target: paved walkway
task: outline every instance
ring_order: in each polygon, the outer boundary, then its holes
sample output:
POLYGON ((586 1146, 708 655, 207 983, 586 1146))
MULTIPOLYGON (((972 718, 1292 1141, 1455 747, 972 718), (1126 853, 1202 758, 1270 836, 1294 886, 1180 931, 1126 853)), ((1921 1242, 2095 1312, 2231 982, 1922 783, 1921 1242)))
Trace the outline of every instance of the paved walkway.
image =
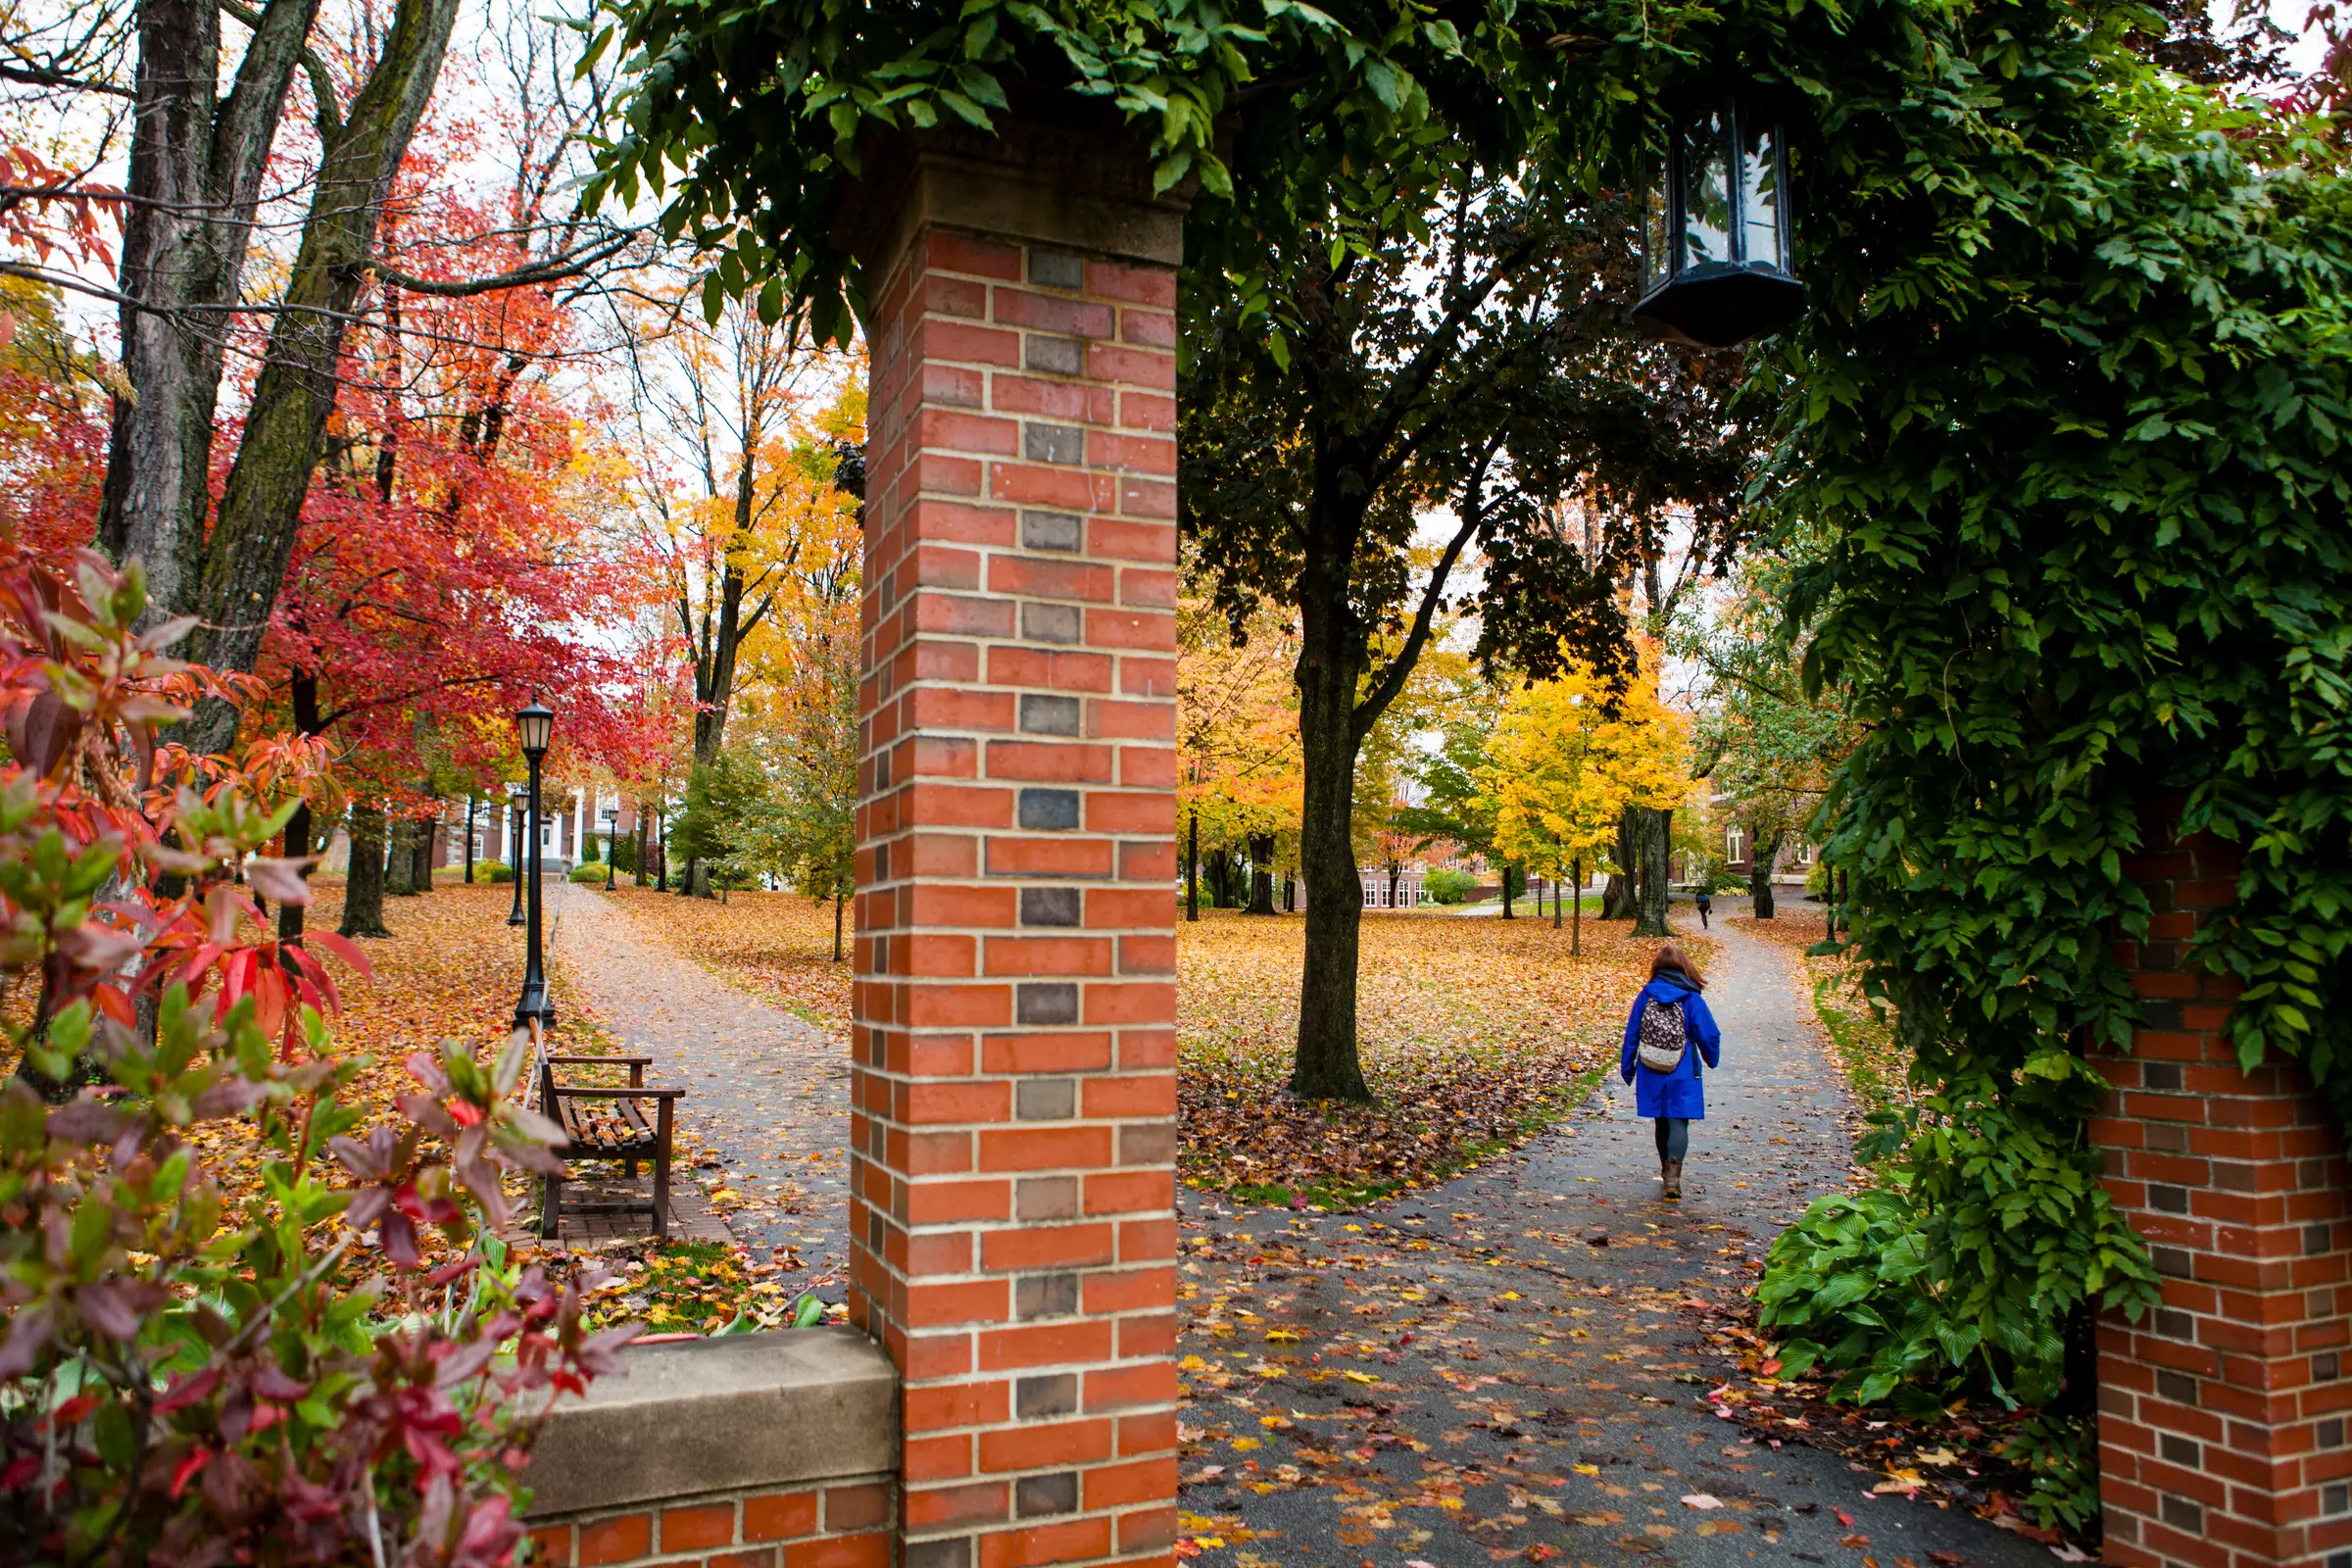
POLYGON ((1198 1194, 1184 1196, 1184 1529, 1203 1546, 1200 1568, 1451 1567, 1511 1559, 1583 1565, 1629 1557, 1727 1567, 1754 1560, 1844 1565, 2048 1564, 2047 1550, 1923 1494, 1913 1501, 1872 1491, 1885 1476, 1815 1448, 1759 1445, 1716 1414, 1708 1392, 1736 1369, 1730 1350, 1708 1345, 1703 1304, 1733 1305, 1778 1229, 1846 1174, 1845 1100, 1779 953, 1721 926, 1707 994, 1726 1033, 1723 1070, 1708 1079, 1709 1120, 1693 1126, 1684 1203, 1660 1200, 1652 1133, 1612 1072, 1589 1112, 1568 1127, 1447 1186, 1362 1215, 1243 1211, 1198 1194))
MULTIPOLYGON (((1512 1559, 1580 1568, 1628 1557, 1715 1568, 1785 1559, 1838 1568, 2023 1568, 2051 1561, 2045 1549, 1923 1494, 1911 1501, 1873 1491, 1883 1475, 1814 1448, 1761 1446, 1716 1414, 1709 1392, 1736 1368, 1729 1349, 1708 1345, 1703 1305, 1733 1306, 1781 1227, 1846 1175, 1848 1103, 1780 953, 1720 925, 1707 995, 1725 1029, 1724 1066, 1707 1083, 1712 1118, 1694 1127, 1684 1203, 1660 1201, 1651 1133, 1614 1074, 1572 1125, 1443 1188, 1353 1216, 1237 1209, 1214 1197, 1182 1193, 1183 1524, 1204 1568, 1450 1568, 1512 1559)), ((742 994, 653 939, 588 889, 562 889, 557 960, 627 1044, 656 1056, 656 1079, 689 1087, 682 1122, 690 1144, 724 1162, 703 1176, 740 1240, 800 1258, 827 1300, 842 1297, 847 1053, 811 1024, 742 994)))
POLYGON ((828 1302, 843 1300, 847 1246, 848 1045, 781 1007, 746 996, 663 944, 641 933, 630 916, 590 888, 550 882, 554 960, 629 1050, 655 1057, 648 1081, 689 1090, 679 1104, 680 1160, 699 1156, 700 1167, 681 1170, 680 1179, 699 1180, 736 1239, 756 1251, 801 1266, 785 1277, 793 1287, 811 1287, 828 1302))

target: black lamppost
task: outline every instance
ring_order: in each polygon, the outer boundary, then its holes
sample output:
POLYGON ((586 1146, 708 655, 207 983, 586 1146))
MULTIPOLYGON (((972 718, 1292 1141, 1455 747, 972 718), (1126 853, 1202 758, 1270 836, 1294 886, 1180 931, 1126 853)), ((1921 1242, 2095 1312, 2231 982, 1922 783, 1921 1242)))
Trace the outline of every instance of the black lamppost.
POLYGON ((1726 91, 1697 102, 1671 124, 1659 179, 1643 193, 1644 292, 1632 313, 1634 320, 1666 336, 1705 348, 1731 348, 1784 325, 1802 312, 1805 290, 1792 271, 1786 144, 1779 122, 1747 96, 1726 91))
POLYGON ((541 803, 541 765, 552 736, 553 712, 535 700, 515 714, 520 746, 528 764, 528 826, 526 837, 528 863, 528 885, 525 897, 526 918, 526 970, 514 1020, 518 1028, 535 1016, 545 1028, 552 1028, 557 1020, 544 973, 540 828, 541 803))
POLYGON ((608 829, 607 835, 608 839, 607 856, 608 876, 604 891, 613 891, 615 886, 614 877, 616 845, 618 829, 617 824, 617 812, 614 821, 608 829))
POLYGON ((528 797, 522 786, 515 786, 511 794, 509 842, 512 877, 514 889, 513 906, 507 924, 519 927, 525 923, 523 901, 523 879, 525 864, 523 846, 523 832, 528 797))

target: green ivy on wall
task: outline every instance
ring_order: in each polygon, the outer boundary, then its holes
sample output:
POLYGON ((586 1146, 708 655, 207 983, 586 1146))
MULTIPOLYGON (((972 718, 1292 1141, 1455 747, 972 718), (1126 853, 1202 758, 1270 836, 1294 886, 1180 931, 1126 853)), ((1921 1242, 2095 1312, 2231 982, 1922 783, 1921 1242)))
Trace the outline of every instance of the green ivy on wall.
POLYGON ((2352 1120, 2344 986, 2352 873, 2352 759, 2345 746, 2352 560, 2342 430, 2350 417, 2352 198, 2334 148, 2281 119, 2240 110, 2145 68, 2095 14, 2018 4, 1952 13, 1917 65, 1960 103, 1924 136, 1914 103, 1845 76, 1805 168, 1809 186, 1851 196, 1807 204, 1800 259, 1817 301, 1811 318, 1762 369, 1756 393, 1785 398, 1780 444, 1756 497, 1832 541, 1800 581, 1793 614, 1812 628, 1809 677, 1845 683, 1862 736, 1825 807, 1828 858, 1852 875, 1852 933, 1877 993, 1895 1005, 1930 1097, 1868 1145, 1887 1179, 1880 1193, 1822 1202, 1775 1246, 1761 1298, 1793 1365, 1835 1369, 1848 1397, 1971 1389, 2053 1407, 2035 1502, 2045 1521, 2081 1522, 2096 1509, 2088 1442, 2092 1312, 2153 1302, 2154 1271, 2102 1191, 2084 1123, 2105 1089, 2082 1047, 2127 1046, 2141 1012, 2109 943, 2145 932, 2148 904, 2124 865, 2148 841, 2142 807, 2178 799, 2181 827, 2230 839, 2246 854, 2237 909, 2204 927, 2191 958, 2247 983, 2232 1028, 2244 1061, 2288 1055, 2307 1067, 2341 1126, 2352 1120))

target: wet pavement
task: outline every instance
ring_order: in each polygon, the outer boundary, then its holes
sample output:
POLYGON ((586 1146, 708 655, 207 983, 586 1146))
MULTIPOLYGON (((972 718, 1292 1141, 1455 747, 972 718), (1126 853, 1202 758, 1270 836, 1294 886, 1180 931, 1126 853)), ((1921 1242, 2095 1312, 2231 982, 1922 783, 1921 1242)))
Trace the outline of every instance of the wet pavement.
POLYGON ((1824 1451, 1747 1438, 1712 1393, 1737 1368, 1730 1348, 1707 1344, 1708 1307, 1732 1311, 1779 1228, 1848 1176, 1847 1100, 1784 957, 1759 942, 1719 926, 1707 996, 1725 1030, 1723 1069, 1707 1078, 1709 1119, 1694 1125, 1682 1203, 1662 1200, 1651 1130, 1612 1070, 1588 1111, 1551 1135, 1441 1188, 1354 1215, 1240 1209, 1199 1193, 1183 1198, 1183 1529, 1203 1567, 1443 1568, 1503 1560, 1719 1564, 1788 1560, 1845 1568, 2048 1564, 2048 1550, 1933 1498, 1874 1491, 1889 1477, 1824 1451))
POLYGON ((627 1052, 654 1056, 648 1082, 687 1088, 678 1109, 680 1179, 699 1181, 710 1207, 757 1259, 784 1261, 791 1289, 813 1289, 828 1303, 843 1300, 847 1247, 847 1159, 849 1065, 848 1045, 787 1010, 744 995, 687 957, 642 934, 627 914, 588 887, 550 884, 557 920, 550 953, 627 1052))

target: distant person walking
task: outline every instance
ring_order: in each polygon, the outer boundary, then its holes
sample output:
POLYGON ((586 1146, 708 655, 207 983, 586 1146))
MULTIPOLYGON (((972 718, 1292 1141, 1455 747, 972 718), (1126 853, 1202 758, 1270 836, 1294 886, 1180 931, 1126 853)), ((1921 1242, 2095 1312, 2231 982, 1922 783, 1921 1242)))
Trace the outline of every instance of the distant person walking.
POLYGON ((1702 884, 1696 891, 1694 899, 1696 910, 1701 920, 1703 930, 1710 929, 1710 918, 1712 904, 1711 890, 1702 884))
POLYGON ((1621 1076, 1636 1085, 1638 1114, 1653 1119, 1665 1199, 1679 1200, 1690 1121, 1705 1119, 1700 1058, 1710 1070, 1719 1064, 1720 1030, 1701 998, 1704 982, 1678 944, 1664 943, 1653 957, 1650 978, 1634 1002, 1626 1028, 1621 1058, 1621 1076))

